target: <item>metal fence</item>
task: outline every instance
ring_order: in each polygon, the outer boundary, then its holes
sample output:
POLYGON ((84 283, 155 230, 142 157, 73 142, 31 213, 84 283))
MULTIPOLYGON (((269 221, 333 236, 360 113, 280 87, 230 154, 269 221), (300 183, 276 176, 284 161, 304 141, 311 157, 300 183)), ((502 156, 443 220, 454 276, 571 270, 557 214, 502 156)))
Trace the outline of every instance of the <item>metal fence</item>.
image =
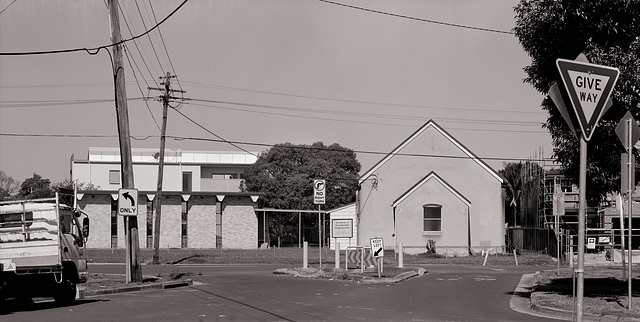
POLYGON ((520 253, 536 253, 547 254, 556 257, 558 248, 556 235, 553 229, 540 227, 508 227, 506 235, 506 247, 508 252, 515 250, 520 253))

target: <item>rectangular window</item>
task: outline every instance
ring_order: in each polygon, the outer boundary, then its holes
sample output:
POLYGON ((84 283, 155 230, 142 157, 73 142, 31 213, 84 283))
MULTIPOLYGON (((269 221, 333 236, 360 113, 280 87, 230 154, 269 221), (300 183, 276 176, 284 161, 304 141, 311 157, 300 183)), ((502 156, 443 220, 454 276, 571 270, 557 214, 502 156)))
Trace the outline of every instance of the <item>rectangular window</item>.
POLYGON ((423 231, 441 231, 441 212, 442 206, 435 204, 427 204, 423 206, 423 231))
POLYGON ((120 184, 120 170, 109 170, 109 184, 120 184))
POLYGON ((192 172, 183 172, 182 186, 182 190, 185 192, 191 192, 192 190, 192 172))
POLYGON ((218 174, 214 173, 213 175, 212 173, 212 179, 220 180, 224 180, 237 179, 237 174, 218 174))
POLYGON ((153 248, 153 226, 154 210, 153 205, 154 205, 153 201, 147 201, 147 209, 146 220, 147 242, 147 248, 153 248))
POLYGON ((117 222, 117 200, 111 200, 111 248, 117 248, 117 240, 118 242, 117 231, 118 227, 117 222))
POLYGON ((188 241, 188 202, 186 201, 182 201, 182 205, 181 232, 181 237, 182 241, 181 246, 183 248, 187 248, 188 246, 187 239, 188 241))

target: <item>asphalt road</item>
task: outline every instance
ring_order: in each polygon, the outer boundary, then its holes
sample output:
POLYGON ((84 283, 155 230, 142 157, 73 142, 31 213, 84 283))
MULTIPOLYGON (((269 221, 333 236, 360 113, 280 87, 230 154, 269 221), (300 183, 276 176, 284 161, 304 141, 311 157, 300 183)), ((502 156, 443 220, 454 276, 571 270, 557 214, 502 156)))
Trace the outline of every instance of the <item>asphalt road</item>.
MULTIPOLYGON (((516 312, 510 308, 510 300, 522 275, 551 267, 528 267, 524 266, 486 267, 426 266, 428 273, 397 284, 360 284, 352 281, 299 278, 271 274, 275 269, 283 267, 270 265, 162 265, 143 267, 143 275, 160 276, 167 280, 172 276, 193 279, 193 286, 170 289, 96 296, 80 300, 74 306, 58 307, 50 300, 33 303, 17 303, 9 300, 4 305, 12 305, 12 309, 0 316, 1 321, 49 321, 53 320, 82 321, 126 321, 131 320, 154 321, 521 321, 544 320, 544 318, 516 312)), ((96 273, 124 273, 124 265, 92 265, 90 271, 96 273)))

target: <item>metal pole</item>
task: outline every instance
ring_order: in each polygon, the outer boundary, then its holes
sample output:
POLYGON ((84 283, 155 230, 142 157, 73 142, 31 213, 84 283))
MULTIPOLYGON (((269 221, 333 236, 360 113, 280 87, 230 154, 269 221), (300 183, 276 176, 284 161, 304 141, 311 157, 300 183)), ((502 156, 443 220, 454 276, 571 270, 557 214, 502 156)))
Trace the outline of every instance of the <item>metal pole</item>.
POLYGON ((580 135, 580 161, 579 184, 579 203, 578 238, 578 259, 577 268, 575 271, 577 278, 577 293, 576 300, 577 322, 583 322, 583 305, 584 283, 584 258, 585 236, 586 203, 586 179, 587 157, 587 142, 584 135, 580 135))
POLYGON ((322 242, 321 223, 322 225, 321 215, 320 211, 321 211, 320 207, 321 207, 319 203, 318 206, 318 216, 319 224, 318 228, 319 234, 319 262, 320 270, 322 270, 322 242))
POLYGON ((632 126, 633 118, 628 118, 626 126, 627 126, 628 144, 628 150, 627 148, 628 156, 628 173, 629 177, 628 184, 628 227, 629 231, 628 236, 628 255, 629 253, 627 270, 628 290, 628 309, 632 309, 632 238, 632 202, 633 188, 634 182, 632 182, 634 168, 633 165, 633 153, 632 126))

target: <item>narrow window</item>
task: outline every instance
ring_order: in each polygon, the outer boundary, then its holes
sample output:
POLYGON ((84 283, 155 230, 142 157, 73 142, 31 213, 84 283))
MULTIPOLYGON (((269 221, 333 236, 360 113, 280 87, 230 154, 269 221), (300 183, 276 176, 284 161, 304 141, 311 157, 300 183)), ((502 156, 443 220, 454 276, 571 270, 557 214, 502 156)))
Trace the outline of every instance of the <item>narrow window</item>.
POLYGON ((192 172, 183 172, 182 185, 182 190, 185 192, 191 192, 192 190, 192 172))
POLYGON ((120 184, 120 170, 109 170, 109 184, 120 184))
POLYGON ((441 212, 442 206, 437 204, 424 204, 423 207, 423 231, 441 231, 441 212))
POLYGON ((111 248, 117 248, 118 237, 117 236, 117 231, 118 227, 117 222, 117 200, 111 200, 111 248))
POLYGON ((147 211, 146 220, 147 242, 147 248, 152 248, 153 246, 153 222, 154 210, 153 205, 154 205, 153 201, 147 201, 147 211))
POLYGON ((181 231, 181 247, 183 248, 187 248, 188 246, 188 234, 187 236, 188 228, 188 202, 186 201, 182 201, 182 216, 181 220, 182 224, 181 231))

